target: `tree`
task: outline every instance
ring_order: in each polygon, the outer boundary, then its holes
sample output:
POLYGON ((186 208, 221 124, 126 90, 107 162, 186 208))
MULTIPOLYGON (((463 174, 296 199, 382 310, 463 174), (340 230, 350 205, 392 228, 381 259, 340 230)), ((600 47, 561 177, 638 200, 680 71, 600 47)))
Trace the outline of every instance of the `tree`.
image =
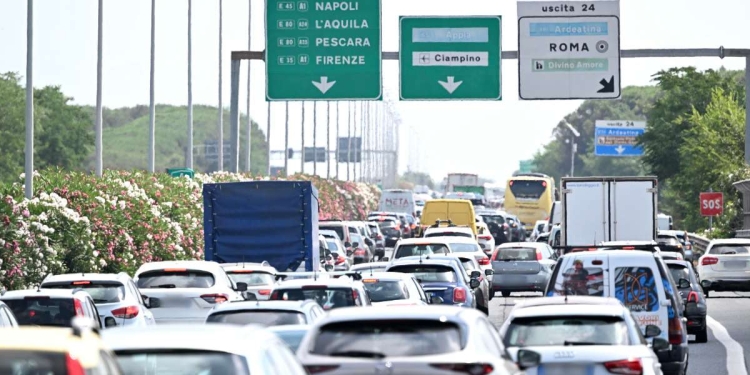
POLYGON ((19 76, 13 73, 0 74, 0 140, 0 152, 3 156, 0 159, 0 180, 5 181, 16 180, 19 174, 23 171, 24 159, 24 147, 25 141, 24 134, 25 102, 23 89, 19 84, 19 76))
POLYGON ((59 86, 48 86, 34 91, 35 103, 40 109, 35 112, 36 134, 35 153, 36 157, 35 168, 40 169, 52 166, 60 167, 69 170, 82 168, 83 163, 91 151, 94 140, 92 128, 92 118, 83 107, 68 104, 73 98, 66 97, 61 91, 59 86))
POLYGON ((405 182, 410 183, 414 185, 426 185, 430 189, 434 189, 434 182, 428 174, 421 172, 407 171, 400 178, 405 182))

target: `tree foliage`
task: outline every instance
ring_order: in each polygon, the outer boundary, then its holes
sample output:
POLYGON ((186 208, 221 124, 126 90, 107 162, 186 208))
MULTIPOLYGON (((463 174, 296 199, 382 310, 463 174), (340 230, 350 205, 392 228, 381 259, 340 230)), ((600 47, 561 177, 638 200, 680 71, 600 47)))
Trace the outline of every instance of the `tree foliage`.
MULTIPOLYGON (((34 155, 35 169, 57 166, 67 169, 79 169, 93 146, 92 118, 82 107, 71 104, 72 98, 66 97, 58 86, 47 86, 40 89, 34 89, 34 136, 35 140, 34 155)), ((15 181, 23 170, 24 162, 25 130, 25 91, 20 82, 20 77, 14 73, 0 74, 0 138, 0 151, 4 155, 0 160, 0 181, 15 181)))
POLYGON ((397 185, 412 188, 417 185, 424 185, 431 189, 435 189, 435 184, 433 180, 429 174, 421 172, 410 171, 406 171, 400 178, 397 185))
POLYGON ((572 137, 577 144, 577 151, 575 155, 575 176, 605 176, 642 175, 644 171, 638 158, 594 157, 594 144, 595 124, 596 120, 644 120, 659 92, 658 88, 650 86, 643 87, 627 87, 623 89, 621 99, 608 101, 596 100, 588 100, 582 103, 576 111, 566 116, 553 130, 553 140, 534 156, 535 171, 547 174, 559 181, 561 177, 570 175, 572 149, 569 142, 572 137), (565 124, 566 120, 570 124, 581 134, 575 139, 565 124))

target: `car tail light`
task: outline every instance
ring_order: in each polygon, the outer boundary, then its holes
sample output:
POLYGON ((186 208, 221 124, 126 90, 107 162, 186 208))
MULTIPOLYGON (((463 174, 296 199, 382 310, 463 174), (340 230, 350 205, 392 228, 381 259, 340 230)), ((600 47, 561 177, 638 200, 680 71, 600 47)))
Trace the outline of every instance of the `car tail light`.
POLYGON ((716 257, 703 257, 701 261, 701 265, 710 265, 717 264, 719 261, 720 260, 716 257))
POLYGON ((376 239, 380 240, 384 238, 383 237, 381 234, 377 234, 376 237, 376 239))
POLYGON ((492 239, 492 236, 490 235, 479 235, 478 237, 483 240, 488 240, 488 241, 492 239))
POLYGON ((537 261, 541 261, 542 260, 542 256, 541 252, 537 250, 536 253, 536 259, 537 261))
POLYGON ((640 358, 632 358, 628 359, 616 361, 612 361, 603 363, 604 367, 612 374, 639 375, 643 374, 643 367, 640 358))
POLYGON ((621 249, 626 250, 635 250, 635 247, 633 246, 625 246, 621 249))
POLYGON ((466 302, 466 297, 467 297, 465 288, 460 287, 456 287, 453 291, 453 302, 456 303, 462 302, 466 302))
POLYGON ((229 297, 225 294, 205 294, 200 296, 202 299, 210 303, 223 303, 228 301, 229 297))
POLYGON ((83 281, 76 281, 72 282, 72 285, 90 285, 91 283, 91 281, 85 280, 83 281))
POLYGON ((668 326, 669 334, 669 340, 670 344, 675 345, 680 345, 683 341, 683 329, 681 320, 678 313, 674 312, 674 317, 669 320, 669 328, 668 326))
POLYGON ((490 261, 493 262, 495 261, 498 255, 499 251, 500 250, 495 250, 493 253, 491 258, 490 261))
POLYGON ((430 364, 431 367, 445 371, 450 371, 468 374, 473 375, 484 375, 491 374, 494 370, 493 366, 490 364, 477 363, 473 364, 459 363, 454 364, 430 364))
POLYGON ((358 297, 358 293, 356 289, 352 289, 352 296, 354 301, 357 301, 359 296, 358 297))
POLYGON ((693 291, 691 291, 688 295, 687 302, 697 302, 699 301, 699 297, 697 292, 693 291))
POLYGON ((163 272, 185 272, 188 270, 185 268, 167 268, 163 269, 163 272))
POLYGON ((277 291, 275 291, 271 294, 270 299, 271 300, 278 300, 279 294, 279 292, 277 291))
POLYGON ((271 290, 269 289, 260 289, 259 291, 258 289, 258 294, 263 295, 265 296, 270 294, 271 292, 271 290))
POLYGON ((308 374, 317 374, 332 371, 337 369, 341 366, 337 365, 308 365, 303 367, 307 370, 308 374))
POLYGON ((139 308, 136 306, 129 306, 127 307, 119 308, 111 311, 112 315, 117 318, 127 319, 131 319, 136 317, 137 316, 139 312, 139 308))
POLYGON ((76 299, 74 299, 74 307, 76 315, 77 316, 85 316, 82 304, 80 300, 76 299))
POLYGON ((86 372, 79 360, 72 358, 70 354, 66 354, 65 360, 66 364, 66 371, 67 375, 86 375, 86 372))
POLYGON ((486 257, 483 257, 479 259, 478 262, 480 265, 489 265, 490 263, 490 259, 486 257))
POLYGON ((355 250, 353 254, 356 255, 361 255, 361 256, 365 255, 365 251, 362 249, 358 249, 356 250, 355 250))
POLYGON ((337 260, 336 259, 336 264, 341 264, 345 262, 346 260, 346 258, 339 254, 337 260))

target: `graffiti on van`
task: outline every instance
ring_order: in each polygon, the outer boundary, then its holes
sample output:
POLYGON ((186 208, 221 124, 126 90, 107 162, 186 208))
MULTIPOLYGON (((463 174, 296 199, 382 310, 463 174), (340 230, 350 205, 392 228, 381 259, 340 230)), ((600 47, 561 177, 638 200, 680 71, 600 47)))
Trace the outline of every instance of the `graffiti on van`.
POLYGON ((615 270, 615 297, 620 300, 623 304, 633 312, 653 312, 659 310, 659 300, 657 286, 651 269, 647 267, 622 267, 615 270))

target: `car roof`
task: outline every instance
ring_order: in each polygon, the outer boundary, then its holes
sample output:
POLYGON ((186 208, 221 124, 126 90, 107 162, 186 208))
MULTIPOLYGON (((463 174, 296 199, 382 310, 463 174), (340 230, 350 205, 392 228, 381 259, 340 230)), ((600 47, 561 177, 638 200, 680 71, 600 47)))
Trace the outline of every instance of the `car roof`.
POLYGON ((678 236, 684 236, 686 233, 686 231, 682 230, 660 230, 659 229, 658 234, 672 234, 678 236))
POLYGON ((657 242, 653 240, 647 240, 643 241, 639 240, 640 241, 605 241, 601 242, 601 246, 644 246, 642 245, 651 246, 658 246, 657 242))
POLYGON ((535 247, 533 248, 547 247, 547 244, 544 242, 507 242, 497 246, 500 248, 522 248, 535 247))
POLYGON ((362 271, 366 271, 372 267, 373 268, 377 268, 386 267, 391 263, 389 262, 371 262, 367 263, 362 263, 350 266, 350 271, 355 271, 353 270, 362 271))
POLYGON ((264 301, 235 301, 228 303, 222 303, 215 306, 211 311, 211 313, 232 311, 253 310, 260 310, 267 309, 272 310, 295 311, 303 311, 312 304, 317 305, 317 302, 311 300, 295 301, 287 301, 268 300, 264 301))
POLYGON ((428 238, 437 238, 441 240, 442 241, 444 241, 450 245, 450 243, 463 243, 474 244, 478 245, 477 240, 476 241, 473 237, 453 236, 437 236, 428 238))
POLYGON ((83 330, 80 337, 74 335, 72 328, 52 327, 44 327, 22 326, 14 329, 4 329, 2 333, 2 340, 0 340, 0 350, 23 350, 53 352, 63 353, 82 348, 87 349, 77 353, 83 365, 87 367, 95 367, 98 362, 99 351, 103 349, 104 345, 97 334, 91 331, 83 330))
POLYGON ((88 294, 82 289, 48 289, 43 288, 39 289, 33 289, 6 291, 0 298, 1 300, 13 299, 21 299, 30 296, 47 296, 57 298, 75 298, 78 293, 85 293, 88 297, 88 294))
POLYGON ((213 261, 193 260, 178 260, 176 261, 162 261, 145 263, 136 271, 136 275, 146 272, 158 270, 166 268, 184 268, 194 270, 212 272, 219 272, 224 271, 219 263, 213 261))
POLYGON ((463 316, 481 316, 482 313, 475 309, 471 309, 449 305, 432 305, 427 308, 417 310, 412 306, 376 306, 378 305, 365 308, 357 307, 343 307, 330 310, 324 318, 318 322, 323 324, 338 321, 377 320, 390 320, 394 319, 405 320, 453 320, 455 321, 462 320, 463 316))
POLYGON ((446 257, 441 258, 426 256, 421 257, 417 256, 409 256, 395 259, 393 263, 391 263, 391 267, 403 265, 437 265, 448 266, 452 267, 456 262, 457 258, 449 259, 446 257))
POLYGON ((615 305, 619 306, 623 304, 616 298, 612 297, 586 296, 579 296, 553 296, 542 298, 528 299, 516 304, 514 308, 524 308, 538 306, 552 306, 569 304, 574 305, 615 305))
POLYGON ((274 289, 300 288, 304 286, 313 285, 324 285, 332 287, 353 287, 354 281, 347 277, 341 277, 337 278, 318 278, 317 280, 309 279, 301 279, 285 280, 275 285, 274 289))
POLYGON ((664 260, 665 264, 670 265, 670 264, 679 265, 689 268, 692 264, 689 262, 684 260, 670 259, 666 259, 664 260))
POLYGON ((588 316, 603 316, 614 317, 616 316, 623 317, 627 311, 625 307, 620 304, 600 304, 594 303, 568 304, 564 304, 555 305, 553 309, 549 305, 543 306, 532 306, 515 308, 510 312, 513 318, 548 316, 579 315, 588 316))
POLYGON ((605 256, 609 257, 610 259, 615 258, 630 258, 653 259, 655 257, 654 253, 645 251, 623 250, 612 250, 608 251, 601 251, 579 252, 572 253, 566 254, 563 257, 587 258, 600 259, 605 256))
POLYGON ((711 240, 708 246, 719 245, 731 244, 744 245, 750 245, 750 239, 740 238, 732 238, 728 239, 715 239, 711 240))
POLYGON ((386 281, 401 281, 410 279, 415 278, 412 274, 396 272, 373 272, 372 274, 368 273, 363 275, 363 281, 367 279, 376 279, 386 281))
POLYGON ((275 274, 279 272, 273 267, 269 265, 265 265, 257 263, 224 263, 220 265, 227 273, 231 273, 231 272, 244 269, 257 271, 261 271, 269 273, 275 274))
POLYGON ((253 326, 247 326, 239 328, 235 325, 231 325, 219 323, 209 324, 165 324, 146 326, 113 327, 102 331, 102 337, 106 345, 115 351, 128 350, 162 349, 198 350, 216 351, 241 355, 252 350, 258 350, 266 346, 273 340, 278 340, 274 334, 263 329, 253 326))
POLYGON ((49 282, 70 282, 79 280, 102 281, 121 281, 130 279, 130 276, 125 273, 113 274, 115 273, 69 273, 65 274, 49 275, 43 280, 42 284, 49 282))
POLYGON ((418 245, 441 244, 447 244, 446 237, 442 236, 438 237, 415 238, 401 239, 397 244, 397 246, 406 245, 418 245))

